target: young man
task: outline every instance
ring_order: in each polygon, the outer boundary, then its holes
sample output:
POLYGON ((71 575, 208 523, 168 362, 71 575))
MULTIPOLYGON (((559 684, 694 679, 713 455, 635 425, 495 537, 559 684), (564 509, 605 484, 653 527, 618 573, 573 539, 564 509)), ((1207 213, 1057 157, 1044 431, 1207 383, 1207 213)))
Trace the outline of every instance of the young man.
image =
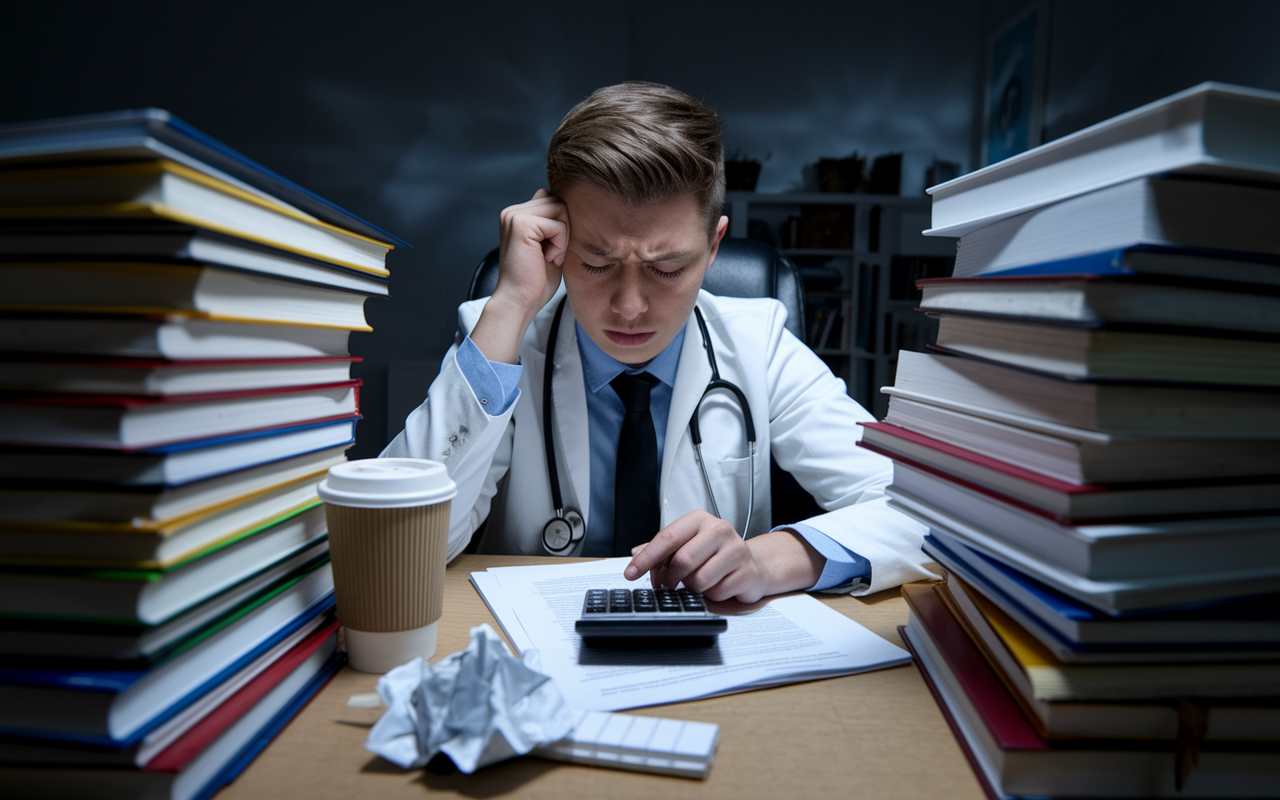
POLYGON ((500 278, 492 296, 459 307, 460 334, 422 405, 382 455, 428 458, 443 462, 459 487, 451 512, 448 554, 452 560, 487 519, 479 551, 539 555, 635 555, 623 574, 631 581, 649 572, 655 586, 683 583, 713 599, 753 600, 796 588, 870 592, 933 576, 922 567, 923 527, 887 507, 882 490, 892 476, 888 460, 856 447, 859 421, 872 420, 816 355, 784 328, 785 310, 776 300, 716 297, 699 289, 725 233, 723 156, 715 112, 682 92, 657 84, 628 83, 599 90, 567 115, 552 138, 547 160, 550 189, 501 212, 500 278), (769 532, 770 455, 811 493, 827 513, 769 532), (723 388, 702 396, 712 376, 712 357, 721 377, 740 388, 747 405, 723 388), (747 406, 758 442, 752 459, 745 434, 747 406), (697 455, 689 428, 696 411, 702 443, 697 455), (697 315, 705 320, 709 356, 697 315))

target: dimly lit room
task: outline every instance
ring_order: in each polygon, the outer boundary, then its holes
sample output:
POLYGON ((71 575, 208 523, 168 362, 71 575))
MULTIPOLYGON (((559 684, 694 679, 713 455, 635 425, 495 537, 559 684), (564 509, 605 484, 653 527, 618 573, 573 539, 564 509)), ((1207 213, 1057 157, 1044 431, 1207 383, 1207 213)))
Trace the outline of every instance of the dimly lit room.
POLYGON ((1280 131, 1280 5, 1266 0, 1064 0, 526 3, 226 3, 9 3, 0 31, 0 447, 0 795, 15 797, 677 796, 682 797, 1272 797, 1280 795, 1280 455, 1280 131))

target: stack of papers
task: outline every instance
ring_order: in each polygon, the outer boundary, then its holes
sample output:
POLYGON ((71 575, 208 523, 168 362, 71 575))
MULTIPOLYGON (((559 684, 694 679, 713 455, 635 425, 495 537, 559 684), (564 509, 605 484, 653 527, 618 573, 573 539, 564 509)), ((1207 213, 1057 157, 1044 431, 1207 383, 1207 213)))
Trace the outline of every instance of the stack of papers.
POLYGON ((594 588, 633 588, 644 583, 624 581, 622 572, 629 559, 617 558, 573 564, 498 568, 472 573, 470 578, 515 648, 523 654, 531 648, 540 651, 540 670, 554 679, 572 709, 610 711, 689 700, 789 683, 845 675, 909 663, 910 654, 807 595, 783 596, 748 606, 734 603, 712 604, 712 611, 727 616, 730 624, 715 648, 641 650, 584 648, 573 624, 579 617, 585 592, 594 588))

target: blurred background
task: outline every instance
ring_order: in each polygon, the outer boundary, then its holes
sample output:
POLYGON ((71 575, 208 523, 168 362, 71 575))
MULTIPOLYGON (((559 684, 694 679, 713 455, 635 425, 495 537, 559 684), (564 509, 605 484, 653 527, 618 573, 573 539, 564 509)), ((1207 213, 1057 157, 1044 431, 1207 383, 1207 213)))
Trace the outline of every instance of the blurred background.
MULTIPOLYGON (((456 313, 478 259, 497 243, 497 212, 543 187, 545 147, 562 115, 597 87, 632 79, 665 82, 704 100, 720 111, 728 150, 760 164, 757 193, 815 190, 812 165, 821 157, 901 153, 899 195, 923 197, 929 167, 965 173, 982 165, 984 108, 992 36, 1028 6, 1026 0, 897 0, 891 3, 826 0, 707 2, 499 2, 459 4, 420 2, 224 2, 212 3, 8 3, 0 33, 0 123, 127 108, 162 107, 249 156, 415 245, 390 255, 392 298, 365 304, 374 333, 352 335, 352 352, 365 358, 355 374, 365 381, 355 458, 373 456, 402 427, 406 395, 420 400, 454 334, 456 313)), ((1208 79, 1280 91, 1280 61, 1273 56, 1280 4, 1266 0, 1056 0, 1043 4, 1041 140, 1047 141, 1208 79)))

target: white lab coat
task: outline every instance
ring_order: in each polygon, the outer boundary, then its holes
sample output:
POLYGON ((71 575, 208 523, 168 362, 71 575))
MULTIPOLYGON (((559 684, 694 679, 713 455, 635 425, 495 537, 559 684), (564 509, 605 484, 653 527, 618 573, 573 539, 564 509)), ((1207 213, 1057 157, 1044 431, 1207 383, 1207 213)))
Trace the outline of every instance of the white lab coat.
MULTIPOLYGON (((770 455, 829 512, 803 521, 871 561, 873 582, 854 593, 874 592, 915 580, 937 577, 924 569, 923 526, 886 506, 883 489, 893 477, 890 460, 854 445, 862 431, 856 423, 874 418, 846 394, 844 385, 811 350, 785 329, 786 310, 777 300, 721 297, 702 291, 698 301, 709 330, 721 376, 739 386, 750 402, 757 434, 754 507, 749 536, 770 529, 770 455)), ((538 314, 522 342, 520 396, 504 413, 491 417, 459 369, 452 346, 425 402, 408 417, 404 431, 383 451, 383 456, 427 458, 443 462, 459 488, 451 509, 448 551, 450 561, 465 548, 475 530, 488 518, 479 552, 546 555, 541 532, 553 513, 542 431, 543 379, 546 339, 561 292, 538 314)), ((660 475, 661 522, 665 526, 691 510, 711 508, 693 450, 688 422, 712 374, 693 314, 687 322, 669 414, 660 475)), ((553 385, 557 464, 564 503, 579 510, 590 525, 590 464, 586 392, 572 309, 567 304, 554 350, 553 385)), ((703 450, 720 515, 740 530, 746 519, 749 461, 741 413, 731 394, 721 391, 707 397, 700 414, 703 450)), ((477 323, 486 299, 464 303, 459 309, 459 342, 477 323)))

